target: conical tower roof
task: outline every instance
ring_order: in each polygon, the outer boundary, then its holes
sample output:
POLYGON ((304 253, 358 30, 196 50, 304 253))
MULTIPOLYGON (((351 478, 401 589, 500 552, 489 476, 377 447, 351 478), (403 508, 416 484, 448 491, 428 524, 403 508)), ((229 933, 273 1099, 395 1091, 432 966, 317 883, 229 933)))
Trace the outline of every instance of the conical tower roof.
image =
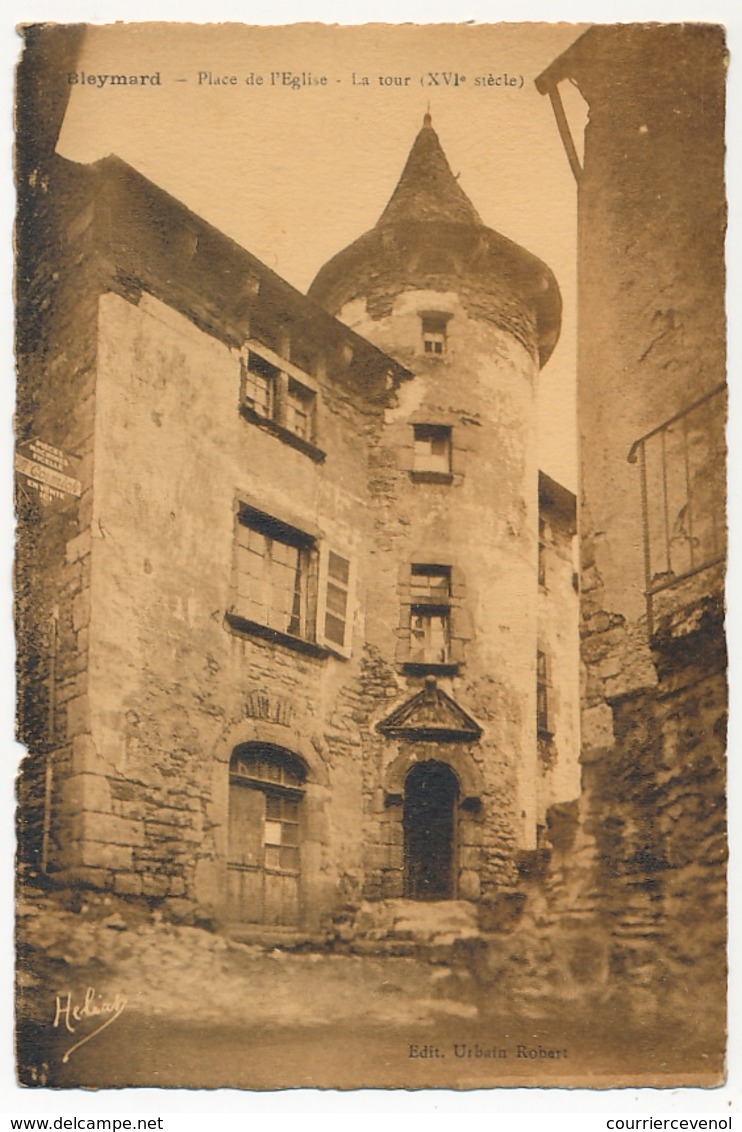
POLYGON ((383 317, 391 312, 396 296, 406 290, 457 291, 472 316, 484 318, 513 334, 544 365, 558 339, 561 320, 561 301, 558 286, 550 269, 529 252, 483 224, 478 213, 453 174, 432 124, 430 114, 426 114, 395 190, 375 227, 331 259, 319 272, 308 295, 335 316, 349 300, 365 297, 371 317, 383 317))
POLYGON ((377 226, 420 220, 454 222, 472 225, 481 225, 482 221, 453 174, 432 124, 431 115, 426 113, 422 128, 416 138, 399 181, 390 200, 380 218, 377 226))

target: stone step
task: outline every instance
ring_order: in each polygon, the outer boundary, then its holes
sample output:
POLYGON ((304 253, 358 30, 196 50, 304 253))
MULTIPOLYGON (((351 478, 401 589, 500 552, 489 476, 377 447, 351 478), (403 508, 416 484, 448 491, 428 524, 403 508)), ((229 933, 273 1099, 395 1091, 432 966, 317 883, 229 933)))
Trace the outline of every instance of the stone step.
POLYGON ((289 950, 309 949, 324 945, 328 939, 324 933, 312 933, 281 925, 265 925, 234 922, 226 926, 225 932, 228 937, 238 943, 258 946, 267 950, 273 948, 289 950))
POLYGON ((456 900, 434 901, 418 901, 400 898, 373 902, 364 902, 355 916, 353 927, 354 933, 369 938, 386 938, 451 941, 478 936, 479 932, 477 905, 468 901, 456 900))

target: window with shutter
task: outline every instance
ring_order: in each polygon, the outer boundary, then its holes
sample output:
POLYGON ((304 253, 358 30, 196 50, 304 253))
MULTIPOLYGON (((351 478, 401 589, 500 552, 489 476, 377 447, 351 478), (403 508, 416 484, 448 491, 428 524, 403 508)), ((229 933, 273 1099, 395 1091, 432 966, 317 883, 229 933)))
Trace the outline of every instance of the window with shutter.
POLYGON ((227 619, 232 627, 246 631, 261 631, 260 635, 278 639, 285 643, 296 640, 308 645, 316 640, 317 616, 317 552, 315 540, 307 534, 247 505, 240 505, 235 529, 234 602, 227 619))
POLYGON ((354 572, 351 560, 329 547, 320 539, 302 531, 283 520, 270 516, 246 503, 240 503, 236 515, 233 602, 226 616, 227 624, 235 631, 263 637, 312 655, 325 656, 327 651, 346 657, 350 656, 352 629, 352 611, 351 600, 354 572))

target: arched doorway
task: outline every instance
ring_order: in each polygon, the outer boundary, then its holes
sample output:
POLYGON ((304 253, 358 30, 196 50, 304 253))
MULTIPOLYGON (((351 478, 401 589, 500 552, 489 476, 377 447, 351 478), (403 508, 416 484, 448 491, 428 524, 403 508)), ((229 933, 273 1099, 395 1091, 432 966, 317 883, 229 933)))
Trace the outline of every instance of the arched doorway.
POLYGON ((235 749, 230 761, 228 847, 228 910, 231 917, 242 922, 294 926, 299 923, 299 890, 301 870, 302 805, 306 768, 298 757, 280 747, 264 744, 246 744, 235 749))
POLYGON ((453 771, 444 763, 431 760, 413 766, 406 778, 405 784, 403 824, 404 834, 404 892, 408 898, 420 900, 438 900, 455 898, 456 892, 455 878, 456 860, 458 781, 453 771))

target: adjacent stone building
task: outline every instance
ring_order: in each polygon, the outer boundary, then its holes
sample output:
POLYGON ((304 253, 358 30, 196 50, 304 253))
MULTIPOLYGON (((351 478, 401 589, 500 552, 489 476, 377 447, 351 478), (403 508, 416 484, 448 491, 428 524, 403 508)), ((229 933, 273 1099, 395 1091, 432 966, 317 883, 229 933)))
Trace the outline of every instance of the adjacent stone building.
POLYGON ((577 824, 560 830, 561 908, 579 940, 590 939, 593 958, 587 973, 605 985, 622 985, 640 1013, 649 1007, 681 1016, 688 1032, 709 1021, 720 1039, 725 965, 725 855, 724 755, 727 698, 723 622, 725 527, 724 94, 726 61, 722 28, 700 25, 592 27, 539 78, 538 85, 551 98, 579 189, 579 326, 578 405, 580 464, 582 727, 582 793, 577 824), (582 162, 562 109, 560 83, 574 82, 590 108, 582 162))
POLYGON ((537 471, 535 387, 559 334, 561 297, 546 265, 484 225, 449 168, 428 115, 379 224, 323 267, 306 297, 115 156, 81 167, 53 153, 65 101, 52 77, 77 50, 78 29, 30 28, 19 80, 18 465, 18 611, 21 737, 28 749, 20 781, 21 856, 25 869, 60 885, 85 885, 169 903, 174 911, 208 910, 225 921, 314 929, 339 910, 378 899, 469 901, 485 925, 495 923, 545 839, 551 809, 577 796, 576 593, 571 547, 575 531, 574 496, 537 471))

